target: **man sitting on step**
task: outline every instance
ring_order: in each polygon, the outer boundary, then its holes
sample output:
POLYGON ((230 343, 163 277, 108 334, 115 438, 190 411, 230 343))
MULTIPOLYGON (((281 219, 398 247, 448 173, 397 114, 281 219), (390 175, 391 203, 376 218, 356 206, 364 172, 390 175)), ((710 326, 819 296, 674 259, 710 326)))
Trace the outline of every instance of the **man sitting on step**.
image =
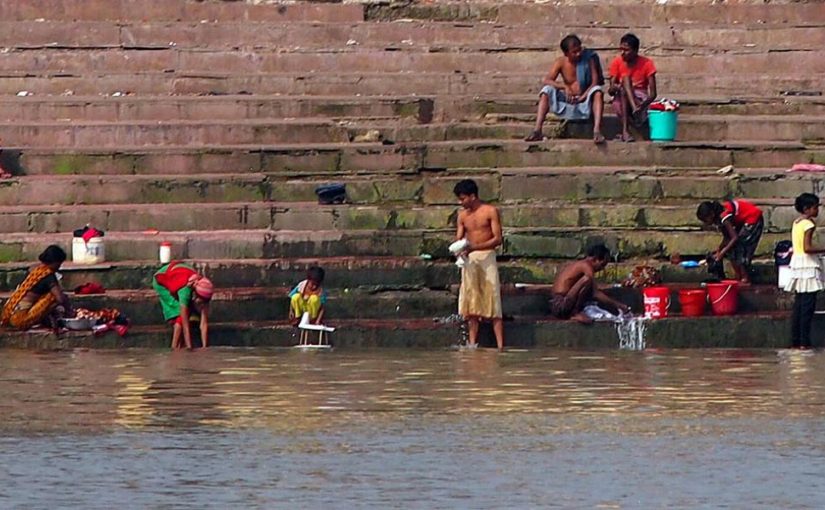
POLYGON ((601 126, 604 104, 602 86, 604 82, 600 61, 596 52, 588 49, 583 49, 581 40, 575 35, 570 34, 559 43, 564 55, 558 58, 545 78, 539 97, 539 103, 535 129, 524 141, 533 142, 543 140, 542 128, 546 115, 551 110, 559 117, 566 120, 588 120, 592 115, 594 123, 593 132, 593 141, 599 145, 605 141, 601 131, 601 126), (556 81, 560 74, 562 81, 556 81))
POLYGON ((611 77, 609 91, 613 98, 613 109, 619 118, 622 126, 621 140, 627 142, 635 141, 629 132, 629 121, 638 126, 642 125, 647 119, 647 108, 657 98, 656 77, 656 67, 651 59, 638 55, 640 40, 633 33, 627 33, 620 40, 620 54, 610 63, 609 72, 611 77))
POLYGON ((585 258, 569 264, 562 269, 555 281, 552 288, 552 296, 550 300, 550 312, 554 317, 565 320, 570 319, 587 325, 593 321, 582 312, 588 302, 595 301, 615 308, 623 312, 629 312, 629 307, 618 301, 611 298, 597 288, 595 281, 595 273, 604 269, 610 261, 610 251, 603 243, 589 247, 585 258))

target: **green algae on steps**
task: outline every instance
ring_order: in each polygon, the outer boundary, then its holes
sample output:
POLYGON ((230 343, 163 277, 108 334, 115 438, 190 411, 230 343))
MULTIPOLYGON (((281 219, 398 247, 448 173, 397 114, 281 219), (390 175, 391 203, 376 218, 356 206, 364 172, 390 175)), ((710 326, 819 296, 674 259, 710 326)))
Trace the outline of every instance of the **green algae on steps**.
MULTIPOLYGON (((673 348, 785 348, 788 344, 789 321, 787 314, 720 317, 684 318, 671 318, 648 322, 645 337, 648 348, 666 349, 673 348)), ((461 337, 456 324, 440 324, 429 321, 419 322, 416 327, 409 327, 410 321, 365 321, 338 324, 339 328, 332 336, 333 343, 337 349, 386 348, 445 349, 456 344, 461 337)), ((512 348, 618 349, 617 336, 613 324, 605 323, 584 326, 568 321, 535 321, 504 322, 507 345, 512 348)), ((59 337, 47 332, 18 332, 0 331, 0 347, 33 349, 116 348, 168 348, 170 335, 166 327, 152 328, 135 328, 123 339, 112 333, 99 337, 83 333, 70 333, 59 337)), ((211 345, 240 347, 259 346, 289 347, 298 344, 295 329, 282 324, 215 324, 210 327, 211 345)), ((484 324, 481 330, 481 341, 484 346, 494 346, 488 326, 484 324)))

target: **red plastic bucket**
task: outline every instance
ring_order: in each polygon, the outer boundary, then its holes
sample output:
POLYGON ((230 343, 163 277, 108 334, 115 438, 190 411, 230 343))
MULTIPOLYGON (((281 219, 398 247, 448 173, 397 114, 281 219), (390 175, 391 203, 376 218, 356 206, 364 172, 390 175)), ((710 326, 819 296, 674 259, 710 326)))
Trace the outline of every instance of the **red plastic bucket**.
POLYGON ((724 280, 719 283, 709 283, 706 285, 709 299, 711 306, 714 315, 732 315, 736 313, 738 305, 738 282, 734 280, 724 280))
POLYGON ((695 317, 704 315, 705 308, 707 301, 707 291, 703 289, 686 289, 684 290, 680 290, 678 296, 682 311, 682 315, 688 317, 695 317))
POLYGON ((645 317, 652 319, 667 317, 670 304, 670 289, 661 285, 656 287, 648 287, 643 289, 645 317))

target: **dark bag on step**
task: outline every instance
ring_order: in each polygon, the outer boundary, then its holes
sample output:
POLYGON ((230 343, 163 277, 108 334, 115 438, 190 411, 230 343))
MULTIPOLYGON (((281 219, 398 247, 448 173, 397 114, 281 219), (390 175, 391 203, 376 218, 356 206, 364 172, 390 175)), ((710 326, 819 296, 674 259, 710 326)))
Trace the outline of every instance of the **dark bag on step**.
POLYGON ((774 250, 775 264, 776 266, 789 265, 791 260, 793 250, 792 249, 792 242, 788 240, 784 240, 777 243, 774 250))
POLYGON ((317 187, 315 191, 319 201, 319 204, 343 204, 346 200, 346 192, 344 184, 335 183, 333 184, 324 185, 317 187))

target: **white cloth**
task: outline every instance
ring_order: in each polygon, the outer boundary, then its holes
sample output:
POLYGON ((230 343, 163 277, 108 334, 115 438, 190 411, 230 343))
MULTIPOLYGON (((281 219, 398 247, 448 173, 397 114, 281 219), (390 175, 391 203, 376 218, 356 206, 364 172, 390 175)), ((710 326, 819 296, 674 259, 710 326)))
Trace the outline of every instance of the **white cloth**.
POLYGON ((791 276, 789 281, 784 290, 788 292, 803 293, 817 292, 825 289, 825 285, 822 278, 823 273, 822 266, 822 262, 819 256, 803 253, 794 253, 791 258, 790 264, 791 276))

